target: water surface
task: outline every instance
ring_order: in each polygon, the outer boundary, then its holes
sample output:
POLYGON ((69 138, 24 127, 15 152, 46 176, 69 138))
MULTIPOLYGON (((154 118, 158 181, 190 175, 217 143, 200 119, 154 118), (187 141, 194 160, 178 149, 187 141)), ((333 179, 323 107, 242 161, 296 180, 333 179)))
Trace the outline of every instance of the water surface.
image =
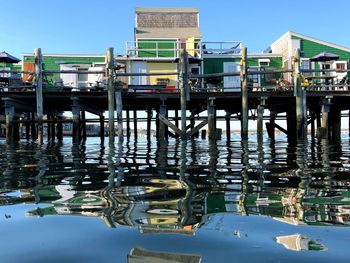
POLYGON ((231 142, 223 140, 215 144, 202 140, 182 142, 174 140, 164 143, 154 140, 150 143, 143 139, 126 141, 121 145, 108 146, 108 141, 102 146, 97 138, 91 138, 83 145, 73 145, 68 137, 62 144, 50 143, 41 146, 23 141, 15 146, 9 146, 0 141, 0 262, 203 262, 350 262, 350 148, 348 136, 344 134, 342 143, 334 145, 325 140, 303 142, 291 146, 283 136, 277 137, 275 143, 266 138, 263 143, 257 143, 255 136, 244 142, 235 136, 231 142))

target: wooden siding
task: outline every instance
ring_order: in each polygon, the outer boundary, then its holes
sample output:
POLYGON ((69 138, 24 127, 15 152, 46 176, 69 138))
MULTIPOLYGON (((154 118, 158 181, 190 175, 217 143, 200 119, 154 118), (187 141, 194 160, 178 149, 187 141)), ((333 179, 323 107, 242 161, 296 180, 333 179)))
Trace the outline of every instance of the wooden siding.
MULTIPOLYGON (((98 57, 76 57, 72 55, 71 57, 63 56, 43 56, 43 69, 46 70, 60 70, 60 64, 70 64, 68 63, 77 64, 88 64, 99 63, 103 63, 105 62, 105 58, 104 56, 98 57)), ((24 56, 23 61, 23 65, 25 65, 28 63, 34 63, 34 56, 24 56)), ((46 80, 51 83, 55 78, 59 78, 61 74, 52 74, 54 75, 47 76, 46 80)))
MULTIPOLYGON (((177 71, 177 64, 175 63, 149 63, 151 62, 147 63, 148 72, 150 73, 157 72, 172 72, 176 73, 177 71)), ((150 81, 148 82, 152 85, 156 85, 158 84, 158 80, 162 79, 164 80, 168 80, 168 86, 177 86, 177 76, 175 75, 170 75, 168 76, 150 76, 150 81)))
MULTIPOLYGON (((204 64, 204 72, 205 74, 214 73, 222 73, 224 70, 223 66, 224 62, 240 62, 241 58, 205 58, 203 62, 204 64)), ((283 67, 282 58, 283 57, 270 57, 270 63, 269 68, 275 68, 279 69, 283 67)), ((248 58, 248 66, 255 67, 259 66, 258 62, 259 58, 248 58)))
POLYGON ((167 12, 163 13, 137 13, 137 27, 154 28, 173 28, 194 27, 198 27, 197 13, 176 13, 167 12))
POLYGON ((304 53, 304 57, 306 58, 310 58, 324 51, 329 52, 336 54, 340 56, 340 60, 346 60, 350 59, 350 52, 349 52, 339 49, 325 45, 315 42, 301 38, 292 35, 292 39, 298 39, 302 42, 300 43, 301 49, 304 53))

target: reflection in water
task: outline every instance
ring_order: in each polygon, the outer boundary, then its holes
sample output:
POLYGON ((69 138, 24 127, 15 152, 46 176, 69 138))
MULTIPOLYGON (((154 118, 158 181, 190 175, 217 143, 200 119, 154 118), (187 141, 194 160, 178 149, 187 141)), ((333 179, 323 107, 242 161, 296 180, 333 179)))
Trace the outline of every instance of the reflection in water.
POLYGON ((155 251, 152 251, 146 250, 142 248, 136 247, 131 250, 128 256, 128 263, 155 263, 159 262, 174 263, 200 263, 201 261, 201 257, 197 255, 178 254, 172 253, 167 253, 155 251))
POLYGON ((276 237, 276 242, 281 244, 287 249, 297 251, 303 251, 307 250, 318 251, 323 251, 327 249, 322 243, 299 234, 293 234, 295 235, 281 236, 276 237))
MULTIPOLYGON (((0 206, 24 204, 41 204, 25 212, 29 216, 72 215, 94 217, 100 217, 109 227, 126 226, 137 227, 138 231, 145 234, 164 233, 168 234, 175 233, 192 237, 200 228, 206 228, 216 214, 223 218, 227 215, 248 216, 266 216, 277 221, 292 225, 329 226, 348 226, 350 222, 350 198, 349 181, 350 158, 349 143, 345 140, 341 146, 330 145, 327 141, 300 142, 296 145, 288 145, 287 140, 282 139, 257 143, 249 140, 212 143, 197 141, 180 142, 176 140, 152 144, 140 141, 136 142, 131 141, 109 146, 101 145, 93 140, 85 145, 51 144, 42 147, 32 144, 21 144, 17 147, 0 145, 1 164, 0 191, 0 206)), ((293 250, 324 250, 326 246, 303 235, 287 235, 292 233, 277 237, 276 241, 293 250)), ((129 256, 129 262, 146 262, 139 259, 142 249, 135 249, 129 256)), ((237 230, 231 232, 232 236, 241 236, 241 232, 237 230)), ((215 229, 220 231, 222 223, 220 218, 215 229)), ((156 255, 144 251, 145 255, 156 255)))

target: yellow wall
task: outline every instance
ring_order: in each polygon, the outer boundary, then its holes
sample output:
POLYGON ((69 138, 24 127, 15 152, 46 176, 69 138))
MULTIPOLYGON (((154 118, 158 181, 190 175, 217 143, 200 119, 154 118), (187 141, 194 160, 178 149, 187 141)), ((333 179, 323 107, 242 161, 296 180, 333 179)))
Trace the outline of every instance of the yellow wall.
MULTIPOLYGON (((148 71, 149 73, 158 72, 172 72, 176 73, 177 71, 177 65, 178 64, 169 62, 167 63, 161 62, 163 63, 148 62, 148 71)), ((165 79, 169 79, 170 81, 168 85, 171 86, 177 86, 177 76, 175 75, 165 75, 163 76, 150 76, 150 79, 149 84, 151 85, 155 85, 157 84, 157 80, 158 78, 165 79)))

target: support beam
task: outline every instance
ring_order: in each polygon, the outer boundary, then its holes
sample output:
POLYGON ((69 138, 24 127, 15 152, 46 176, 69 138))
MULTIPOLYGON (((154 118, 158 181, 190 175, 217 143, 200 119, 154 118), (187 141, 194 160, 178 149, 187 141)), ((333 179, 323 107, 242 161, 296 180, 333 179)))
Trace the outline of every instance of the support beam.
POLYGON ((231 132, 230 119, 230 115, 226 112, 225 120, 226 122, 226 135, 227 141, 230 141, 231 139, 231 132))
POLYGON ((63 119, 62 115, 58 115, 57 118, 58 122, 57 123, 57 140, 60 142, 64 141, 63 140, 63 125, 62 121, 63 119))
MULTIPOLYGON (((159 124, 159 135, 158 139, 162 140, 166 140, 166 126, 164 122, 162 121, 159 124)), ((166 119, 166 107, 163 103, 165 102, 163 102, 159 109, 159 118, 160 120, 164 119, 163 120, 166 119)))
POLYGON ((259 105, 257 109, 257 138, 258 142, 262 142, 263 140, 263 119, 264 111, 264 107, 263 105, 259 105))
POLYGON ((186 50, 184 49, 181 53, 179 65, 180 75, 180 92, 181 112, 181 129, 183 133, 182 134, 183 139, 185 139, 186 133, 186 120, 187 114, 186 116, 187 104, 186 106, 188 87, 188 54, 186 50))
POLYGON ((47 114, 47 118, 48 122, 46 126, 47 128, 47 133, 46 131, 47 137, 47 138, 48 143, 51 139, 51 134, 52 136, 51 129, 52 128, 51 121, 51 115, 49 114, 47 114))
POLYGON ((81 117, 82 121, 81 122, 82 138, 83 141, 86 141, 87 137, 86 124, 86 118, 85 111, 81 111, 81 117))
POLYGON ((109 48, 108 47, 106 56, 107 68, 108 84, 107 88, 108 92, 108 109, 109 117, 108 115, 109 125, 109 142, 113 144, 115 140, 115 114, 114 116, 115 108, 115 99, 114 78, 114 61, 113 48, 109 48))
POLYGON ((126 136, 129 141, 130 138, 130 111, 128 110, 126 110, 126 136))
POLYGON ((243 48, 242 50, 241 67, 240 73, 241 81, 241 85, 242 103, 242 107, 241 118, 242 116, 241 123, 241 138, 246 139, 248 138, 248 97, 247 72, 248 68, 247 61, 247 48, 243 48))
POLYGON ((6 141, 8 144, 12 144, 15 142, 14 127, 14 122, 15 112, 15 108, 12 106, 5 105, 6 124, 6 141))
POLYGON ((270 111, 270 118, 269 123, 266 123, 266 128, 269 138, 273 140, 275 139, 275 123, 276 113, 272 111, 270 111))
POLYGON ((147 140, 150 141, 151 139, 151 123, 152 113, 152 109, 148 108, 147 111, 147 140))
POLYGON ((186 137, 188 138, 192 136, 197 133, 199 133, 199 130, 204 127, 204 126, 208 124, 208 120, 203 120, 203 121, 191 130, 187 132, 186 137))
POLYGON ((293 60, 293 74, 294 88, 294 92, 296 99, 296 107, 297 135, 298 139, 302 139, 306 138, 306 133, 307 129, 306 122, 306 115, 307 111, 306 102, 306 93, 303 89, 301 85, 300 60, 300 49, 296 49, 295 52, 293 60))
POLYGON ((328 120, 328 116, 330 108, 330 106, 329 99, 324 99, 323 102, 321 110, 322 114, 321 127, 319 134, 319 136, 323 139, 327 139, 328 137, 328 124, 329 124, 328 120))
POLYGON ((311 125, 311 139, 314 140, 315 138, 315 115, 316 115, 313 111, 311 114, 310 127, 311 125))
POLYGON ((99 118, 100 118, 100 131, 99 133, 101 144, 105 143, 104 142, 105 134, 105 118, 102 114, 99 118))
POLYGON ((286 112, 287 118, 287 123, 288 141, 289 143, 293 144, 297 141, 297 137, 296 120, 296 112, 293 107, 293 109, 291 109, 286 112))
POLYGON ((72 137, 73 143, 80 143, 81 138, 80 121, 80 110, 79 103, 77 98, 71 98, 73 99, 72 112, 73 118, 73 123, 72 137))
MULTIPOLYGON (((182 134, 183 132, 175 125, 169 121, 163 116, 159 114, 158 120, 159 118, 160 123, 164 123, 162 124, 165 125, 171 128, 174 132, 180 136, 182 136, 182 134)), ((159 136, 160 138, 160 135, 159 136)))
POLYGON ((122 101, 121 86, 119 82, 118 85, 115 96, 116 96, 117 117, 118 129, 118 140, 119 142, 123 142, 124 137, 123 132, 123 115, 122 117, 123 106, 122 101))
POLYGON ((133 110, 134 126, 134 140, 137 140, 138 136, 137 125, 137 110, 133 110))
POLYGON ((42 95, 43 89, 42 91, 43 86, 42 63, 42 56, 41 49, 37 47, 34 51, 35 65, 35 70, 36 82, 35 86, 36 94, 36 110, 37 132, 37 140, 39 145, 43 143, 43 93, 42 95))
POLYGON ((31 137, 33 141, 37 140, 37 138, 36 134, 37 134, 36 130, 36 126, 35 121, 36 123, 36 117, 34 112, 32 112, 31 115, 31 137))
POLYGON ((209 103, 208 108, 208 139, 211 140, 215 140, 216 130, 215 110, 215 106, 213 102, 213 100, 212 99, 209 103))
POLYGON ((26 116, 26 117, 27 123, 26 121, 25 128, 26 140, 29 141, 30 139, 30 112, 27 112, 25 116, 26 116))

